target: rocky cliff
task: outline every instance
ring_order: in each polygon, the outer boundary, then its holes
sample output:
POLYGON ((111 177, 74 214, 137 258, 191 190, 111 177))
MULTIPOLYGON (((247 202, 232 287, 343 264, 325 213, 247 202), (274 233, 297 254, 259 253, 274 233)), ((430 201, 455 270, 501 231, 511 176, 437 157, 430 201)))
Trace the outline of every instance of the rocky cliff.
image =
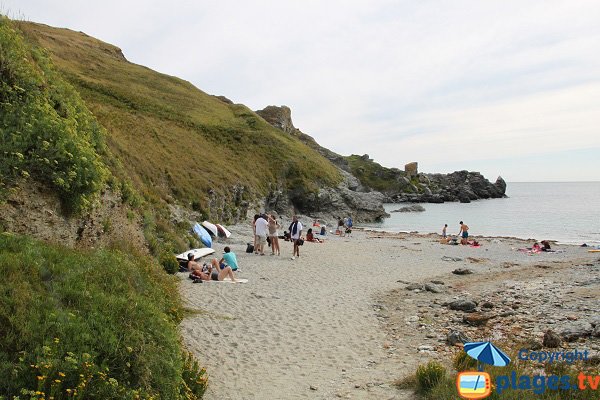
POLYGON ((388 199, 392 202, 421 202, 440 203, 448 201, 459 201, 463 203, 467 203, 473 200, 505 197, 506 184, 502 177, 498 177, 494 184, 489 181, 478 172, 471 172, 464 170, 455 172, 448 174, 416 174, 416 182, 407 179, 406 182, 411 191, 392 193, 388 193, 388 199))
POLYGON ((375 189, 383 193, 386 197, 385 201, 394 203, 409 202, 422 202, 441 203, 447 201, 469 202, 472 200, 505 197, 506 184, 500 176, 494 184, 489 181, 478 172, 458 171, 448 174, 428 174, 418 172, 418 163, 412 162, 405 165, 404 171, 396 168, 386 168, 373 161, 367 154, 361 156, 355 155, 347 157, 351 172, 361 181, 364 186, 375 189))
POLYGON ((500 176, 494 184, 490 182, 478 172, 458 171, 448 174, 430 174, 418 173, 418 162, 410 162, 405 165, 404 170, 384 167, 373 161, 367 154, 360 156, 353 155, 345 157, 321 146, 310 136, 297 129, 292 122, 290 107, 285 106, 271 106, 255 112, 273 126, 290 135, 297 137, 310 147, 317 151, 339 168, 344 178, 343 182, 336 188, 322 188, 316 193, 287 193, 278 189, 271 194, 265 203, 274 209, 285 209, 290 207, 289 200, 303 212, 313 215, 323 214, 336 216, 352 213, 357 220, 369 221, 381 219, 386 216, 382 204, 386 202, 400 203, 405 202, 422 202, 441 203, 447 201, 469 202, 473 200, 505 197, 506 184, 500 176))
POLYGON ((365 187, 350 171, 350 167, 345 157, 321 146, 310 136, 295 128, 292 121, 290 108, 286 106, 269 106, 255 112, 272 125, 285 133, 296 137, 310 147, 314 149, 330 161, 338 168, 343 178, 342 182, 336 187, 320 187, 318 191, 297 193, 292 190, 287 192, 278 187, 273 190, 266 200, 266 207, 282 213, 288 213, 292 207, 305 214, 324 219, 330 218, 337 219, 344 216, 352 215, 355 221, 379 221, 388 215, 382 206, 386 196, 381 193, 365 187))

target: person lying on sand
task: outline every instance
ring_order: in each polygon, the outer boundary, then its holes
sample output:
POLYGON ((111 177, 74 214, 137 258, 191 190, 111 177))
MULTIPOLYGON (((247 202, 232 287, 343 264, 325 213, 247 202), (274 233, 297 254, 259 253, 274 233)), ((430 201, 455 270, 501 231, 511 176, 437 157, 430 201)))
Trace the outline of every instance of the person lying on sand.
POLYGON ((219 268, 219 261, 215 258, 211 260, 211 265, 207 265, 205 269, 197 262, 193 260, 193 255, 191 255, 191 259, 188 263, 188 270, 191 272, 190 277, 194 279, 199 279, 205 281, 213 280, 216 281, 222 281, 225 277, 229 277, 235 283, 235 277, 233 272, 230 266, 226 266, 222 269, 219 268))

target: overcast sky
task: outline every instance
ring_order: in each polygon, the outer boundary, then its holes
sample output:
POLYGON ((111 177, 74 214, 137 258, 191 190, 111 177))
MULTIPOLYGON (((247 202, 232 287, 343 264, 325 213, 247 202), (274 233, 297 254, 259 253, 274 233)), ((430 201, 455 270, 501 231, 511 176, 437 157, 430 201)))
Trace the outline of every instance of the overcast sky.
POLYGON ((501 175, 508 181, 549 181, 600 180, 600 0, 534 1, 459 1, 310 0, 288 1, 173 0, 163 1, 0 0, 0 10, 10 16, 78 30, 120 47, 129 61, 187 80, 209 94, 224 95, 255 110, 271 105, 289 105, 295 126, 316 139, 322 145, 343 155, 367 153, 384 166, 402 168, 406 162, 418 161, 421 172, 448 172, 464 169, 481 171, 489 180, 501 175))

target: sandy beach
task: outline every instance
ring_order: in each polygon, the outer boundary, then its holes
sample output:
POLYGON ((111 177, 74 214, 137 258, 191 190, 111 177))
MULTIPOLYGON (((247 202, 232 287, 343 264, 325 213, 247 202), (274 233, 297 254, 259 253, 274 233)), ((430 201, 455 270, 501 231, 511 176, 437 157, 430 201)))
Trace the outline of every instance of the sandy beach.
MULTIPOLYGON (((292 243, 281 241, 282 256, 245 254, 245 243, 251 240, 244 227, 232 228, 233 238, 213 245, 219 258, 225 245, 229 245, 238 256, 241 272, 236 276, 247 279, 249 283, 239 284, 207 282, 195 285, 182 273, 181 295, 191 315, 182 322, 182 332, 186 346, 197 355, 209 374, 209 388, 205 398, 210 400, 241 399, 401 399, 414 397, 408 392, 401 392, 392 384, 395 380, 413 372, 418 364, 437 354, 427 350, 419 352, 419 346, 430 343, 441 347, 445 337, 444 326, 436 332, 420 329, 421 325, 411 323, 410 316, 416 312, 413 299, 427 294, 404 290, 407 283, 437 280, 453 283, 462 278, 450 272, 463 266, 474 271, 472 277, 499 287, 512 274, 519 280, 519 272, 543 264, 551 267, 535 269, 538 274, 549 274, 559 269, 582 264, 594 266, 598 276, 598 254, 573 246, 552 246, 562 252, 531 255, 516 250, 527 242, 506 238, 478 238, 482 247, 440 245, 436 235, 396 234, 355 230, 351 237, 329 236, 325 243, 304 243, 299 260, 291 260, 292 243)), ((471 290, 469 278, 459 289, 463 292, 471 290)), ((596 295, 589 302, 598 302, 596 295)))

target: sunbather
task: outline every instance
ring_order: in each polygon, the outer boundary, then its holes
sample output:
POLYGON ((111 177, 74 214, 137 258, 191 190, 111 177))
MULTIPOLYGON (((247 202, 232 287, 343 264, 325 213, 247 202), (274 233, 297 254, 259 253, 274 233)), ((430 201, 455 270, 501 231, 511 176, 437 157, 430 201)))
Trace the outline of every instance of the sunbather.
POLYGON ((204 281, 214 280, 215 281, 222 281, 225 277, 229 277, 233 281, 235 281, 235 277, 233 272, 230 266, 226 266, 222 269, 219 268, 219 262, 216 258, 212 259, 210 265, 202 266, 194 260, 194 256, 191 254, 191 260, 189 255, 188 269, 191 273, 191 277, 196 279, 200 279, 204 281))

